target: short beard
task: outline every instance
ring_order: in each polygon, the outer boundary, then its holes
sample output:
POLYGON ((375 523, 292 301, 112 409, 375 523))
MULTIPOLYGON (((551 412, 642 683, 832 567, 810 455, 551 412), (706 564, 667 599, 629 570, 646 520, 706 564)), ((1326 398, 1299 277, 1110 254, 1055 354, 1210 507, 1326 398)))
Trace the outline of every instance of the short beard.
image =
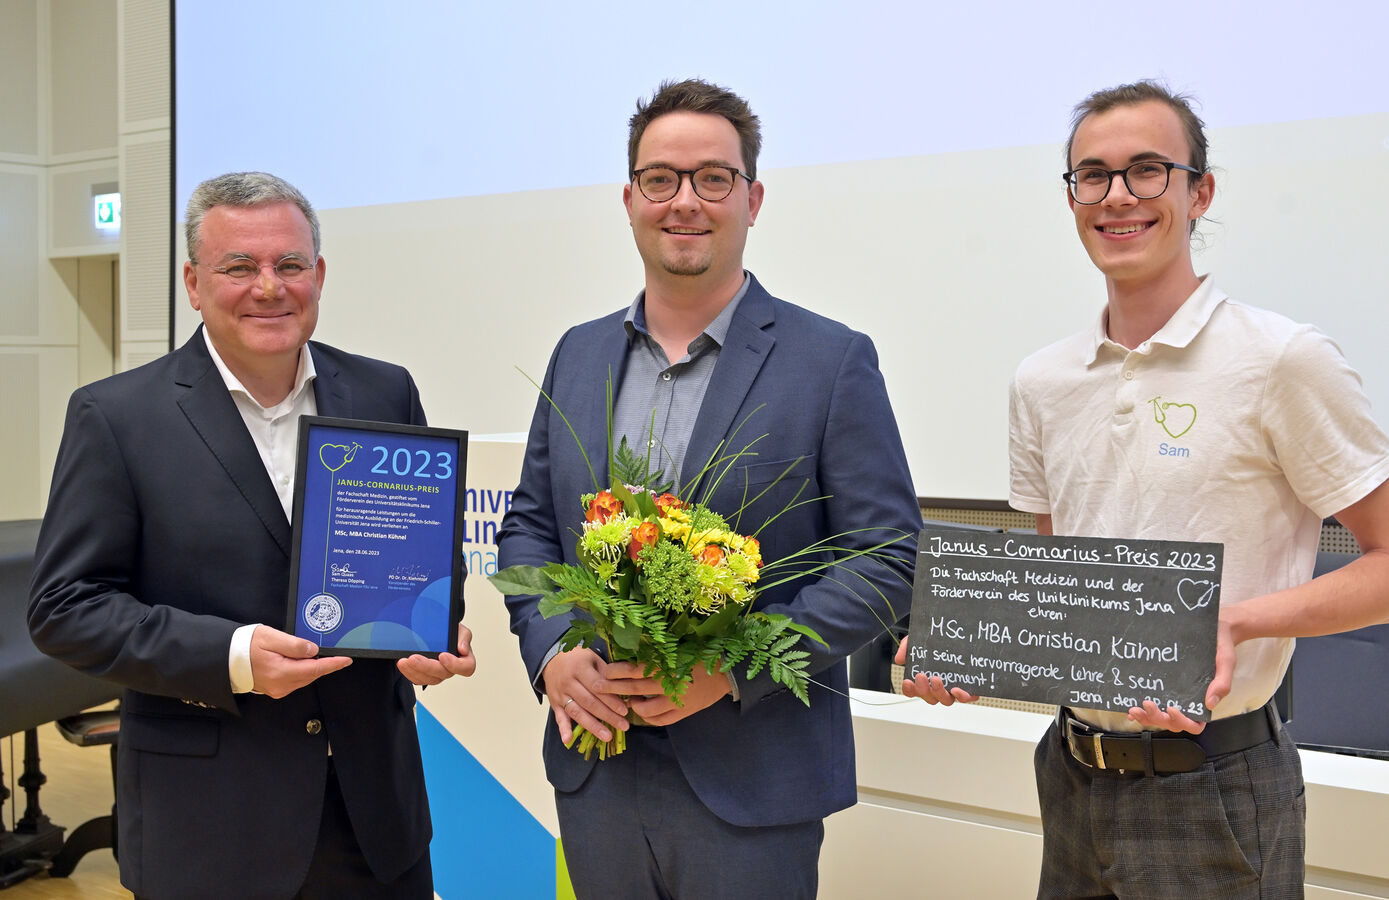
POLYGON ((662 266, 668 274, 683 276, 698 276, 707 272, 711 267, 712 261, 708 258, 688 262, 683 259, 668 259, 662 259, 662 266))

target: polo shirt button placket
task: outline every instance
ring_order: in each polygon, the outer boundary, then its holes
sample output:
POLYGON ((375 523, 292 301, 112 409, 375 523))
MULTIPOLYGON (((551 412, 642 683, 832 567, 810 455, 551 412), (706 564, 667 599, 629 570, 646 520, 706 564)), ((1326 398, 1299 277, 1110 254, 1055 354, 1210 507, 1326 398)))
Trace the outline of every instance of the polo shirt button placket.
POLYGON ((1114 397, 1114 426, 1125 430, 1134 424, 1133 414, 1135 406, 1135 392, 1138 387, 1136 383, 1136 361, 1131 351, 1121 363, 1120 373, 1114 397))

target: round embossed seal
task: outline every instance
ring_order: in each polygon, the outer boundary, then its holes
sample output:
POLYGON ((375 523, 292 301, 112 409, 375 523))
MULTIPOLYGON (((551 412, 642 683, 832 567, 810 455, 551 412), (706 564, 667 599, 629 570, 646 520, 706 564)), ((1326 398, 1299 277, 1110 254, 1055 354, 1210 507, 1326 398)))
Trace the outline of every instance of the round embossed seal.
POLYGON ((343 610, 340 601, 332 595, 327 593, 319 593, 308 599, 304 607, 304 620, 308 627, 319 633, 327 633, 333 631, 341 624, 343 617, 343 610))

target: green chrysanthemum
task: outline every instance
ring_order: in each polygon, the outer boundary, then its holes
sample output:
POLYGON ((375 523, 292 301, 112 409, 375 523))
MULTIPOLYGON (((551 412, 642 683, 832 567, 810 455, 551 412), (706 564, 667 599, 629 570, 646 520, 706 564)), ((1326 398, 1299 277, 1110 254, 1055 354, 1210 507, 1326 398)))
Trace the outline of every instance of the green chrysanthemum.
POLYGON ((604 559, 611 558, 615 560, 625 549, 631 531, 637 523, 626 516, 617 516, 604 523, 586 523, 580 540, 584 550, 597 557, 604 559))
POLYGON ((740 551, 727 556, 725 564, 742 585, 750 585, 756 582, 759 576, 759 570, 753 559, 740 551))

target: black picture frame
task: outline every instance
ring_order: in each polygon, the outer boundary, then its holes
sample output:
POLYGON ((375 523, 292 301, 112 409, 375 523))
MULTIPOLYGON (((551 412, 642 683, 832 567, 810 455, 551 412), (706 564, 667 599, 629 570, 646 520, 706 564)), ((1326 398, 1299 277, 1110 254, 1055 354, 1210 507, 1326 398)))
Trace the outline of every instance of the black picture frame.
POLYGON ((458 624, 463 614, 463 571, 462 548, 468 433, 463 430, 305 415, 299 420, 286 631, 317 643, 321 655, 400 659, 417 653, 429 656, 456 651, 458 624))

